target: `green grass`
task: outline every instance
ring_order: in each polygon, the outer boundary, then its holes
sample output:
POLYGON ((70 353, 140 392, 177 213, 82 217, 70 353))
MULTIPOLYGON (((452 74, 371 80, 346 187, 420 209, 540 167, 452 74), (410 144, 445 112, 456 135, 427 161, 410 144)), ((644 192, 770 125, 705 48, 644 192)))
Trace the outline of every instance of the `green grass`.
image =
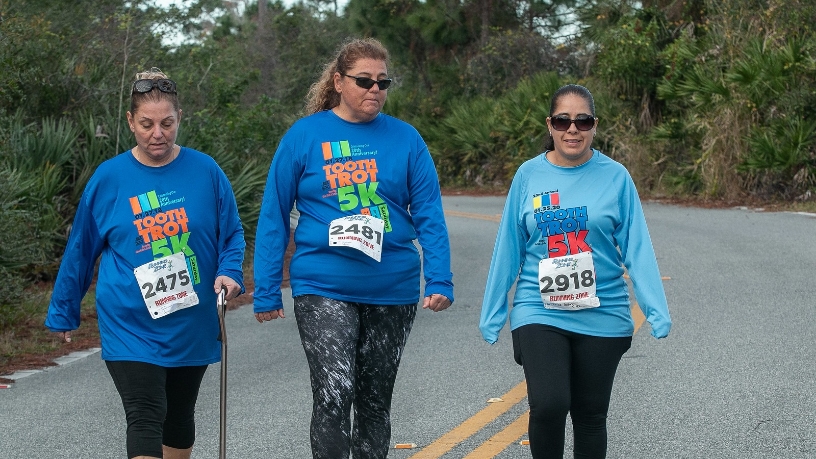
POLYGON ((796 212, 803 212, 816 213, 816 201, 808 201, 804 202, 797 202, 790 204, 788 210, 796 212))

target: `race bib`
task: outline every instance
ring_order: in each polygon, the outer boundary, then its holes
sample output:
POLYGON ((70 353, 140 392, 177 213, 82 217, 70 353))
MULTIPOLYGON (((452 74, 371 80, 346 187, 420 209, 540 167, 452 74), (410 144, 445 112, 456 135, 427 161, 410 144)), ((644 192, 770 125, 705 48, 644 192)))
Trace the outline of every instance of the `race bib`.
POLYGON ((332 221, 329 227, 329 246, 340 246, 353 248, 361 251, 378 262, 381 260, 384 225, 384 220, 368 215, 362 215, 361 214, 339 218, 332 221))
POLYGON ((594 263, 590 252, 582 252, 575 255, 568 255, 560 257, 542 259, 539 264, 539 285, 542 299, 546 308, 564 310, 577 310, 598 307, 600 302, 596 295, 596 284, 594 263))
POLYGON ((199 301, 197 294, 195 293, 184 254, 181 252, 151 261, 134 269, 134 275, 140 287, 143 299, 152 318, 156 319, 180 310, 197 305, 199 301))

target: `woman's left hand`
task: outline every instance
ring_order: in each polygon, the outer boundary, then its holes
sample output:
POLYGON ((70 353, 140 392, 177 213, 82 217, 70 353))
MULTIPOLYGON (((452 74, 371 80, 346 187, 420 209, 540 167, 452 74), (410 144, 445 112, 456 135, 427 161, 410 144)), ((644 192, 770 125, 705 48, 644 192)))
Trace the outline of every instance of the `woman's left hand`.
POLYGON ((451 305, 451 301, 443 295, 439 294, 434 294, 425 297, 423 303, 423 309, 429 309, 435 312, 438 312, 447 309, 451 305))
POLYGON ((226 293, 225 298, 229 300, 234 298, 240 294, 241 288, 239 284, 235 281, 227 276, 221 276, 216 277, 214 285, 214 291, 218 294, 222 288, 222 287, 226 289, 226 293))

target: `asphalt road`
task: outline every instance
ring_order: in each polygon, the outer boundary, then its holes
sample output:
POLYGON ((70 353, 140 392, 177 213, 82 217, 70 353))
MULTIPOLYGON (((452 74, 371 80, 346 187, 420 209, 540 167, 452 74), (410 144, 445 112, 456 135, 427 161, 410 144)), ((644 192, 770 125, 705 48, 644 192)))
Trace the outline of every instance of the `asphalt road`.
MULTIPOLYGON (((609 458, 815 458, 816 452, 816 301, 812 297, 816 267, 816 217, 809 215, 757 212, 747 209, 709 210, 646 203, 645 208, 666 289, 674 324, 670 337, 659 342, 650 336, 647 323, 638 332, 618 371, 609 418, 609 458)), ((524 438, 525 404, 522 369, 513 363, 509 331, 503 331, 498 343, 491 346, 482 341, 476 325, 503 198, 451 196, 444 200, 453 248, 456 303, 444 313, 419 311, 403 360, 394 397, 392 443, 416 443, 414 449, 392 449, 389 458, 530 458, 529 447, 519 444, 524 438), (504 402, 486 403, 497 396, 504 402)), ((286 291, 288 318, 261 325, 255 322, 249 305, 227 314, 229 346, 228 458, 310 458, 308 429, 311 401, 307 367, 286 291)), ((107 370, 97 354, 17 380, 12 389, 0 390, 0 458, 124 458, 124 414, 107 370)), ((219 364, 209 369, 199 397, 194 458, 216 458, 218 451, 219 364)))

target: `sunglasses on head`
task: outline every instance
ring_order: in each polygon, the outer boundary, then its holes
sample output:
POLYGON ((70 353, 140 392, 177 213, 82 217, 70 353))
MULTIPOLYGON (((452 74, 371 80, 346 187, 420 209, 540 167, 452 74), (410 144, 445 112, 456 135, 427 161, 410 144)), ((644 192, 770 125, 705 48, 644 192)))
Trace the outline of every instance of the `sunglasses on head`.
POLYGON ((558 131, 567 131, 572 123, 575 123, 576 128, 581 131, 589 131, 595 126, 595 118, 590 115, 583 114, 577 116, 574 120, 566 116, 558 116, 550 118, 550 122, 553 128, 558 131))
POLYGON ((387 79, 376 80, 366 77, 358 77, 345 74, 341 75, 351 78, 355 80, 357 86, 366 89, 370 89, 376 84, 380 90, 384 90, 388 88, 392 83, 392 79, 386 78, 387 79))
POLYGON ((175 82, 169 79, 159 79, 155 80, 151 79, 141 79, 133 82, 132 94, 149 92, 154 88, 158 88, 160 91, 171 94, 177 94, 175 82))

